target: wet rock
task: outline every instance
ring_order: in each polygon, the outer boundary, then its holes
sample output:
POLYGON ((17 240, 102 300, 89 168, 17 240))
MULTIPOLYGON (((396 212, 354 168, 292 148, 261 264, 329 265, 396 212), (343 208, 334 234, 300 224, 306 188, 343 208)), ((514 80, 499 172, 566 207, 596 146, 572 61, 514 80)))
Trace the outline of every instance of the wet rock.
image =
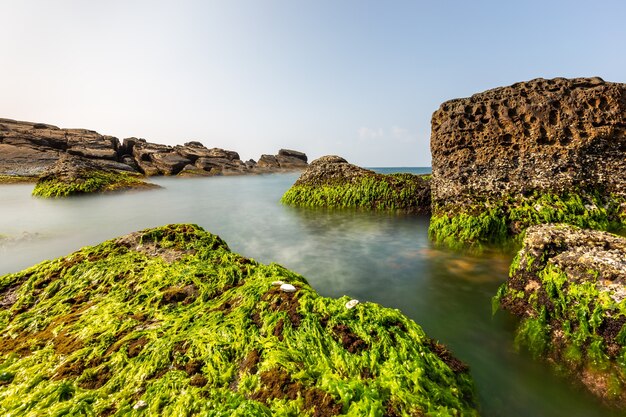
POLYGON ((550 79, 537 79, 491 90, 466 98, 447 101, 433 114, 431 144, 433 175, 432 186, 434 221, 431 225, 431 234, 438 240, 459 240, 471 243, 492 242, 518 234, 530 225, 555 221, 564 221, 584 227, 607 229, 615 222, 621 222, 619 204, 626 202, 626 132, 626 84, 606 82, 599 78, 550 79), (601 207, 610 205, 603 218, 586 207, 601 207), (594 222, 584 220, 590 215, 594 222))
POLYGON ((343 158, 333 155, 320 157, 312 162, 282 198, 283 203, 296 206, 324 207, 380 209, 385 210, 400 210, 418 213, 430 213, 430 187, 428 177, 409 174, 397 174, 385 175, 376 173, 349 163, 343 158))
POLYGON ((516 340, 537 356, 546 358, 569 372, 578 382, 592 393, 611 405, 626 408, 626 379, 622 371, 622 355, 626 346, 621 334, 626 331, 626 309, 624 301, 626 297, 626 238, 600 231, 587 230, 564 224, 545 224, 531 227, 527 230, 523 245, 514 262, 507 283, 501 287, 495 299, 496 304, 518 316, 521 320, 518 327, 516 340))

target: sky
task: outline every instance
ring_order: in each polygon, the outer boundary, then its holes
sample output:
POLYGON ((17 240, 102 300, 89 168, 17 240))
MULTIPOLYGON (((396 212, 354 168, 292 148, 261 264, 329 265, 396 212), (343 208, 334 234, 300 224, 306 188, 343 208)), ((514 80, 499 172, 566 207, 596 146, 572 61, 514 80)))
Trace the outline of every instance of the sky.
POLYGON ((238 151, 242 159, 258 159, 261 154, 275 154, 281 147, 303 151, 312 159, 329 154, 337 154, 360 166, 430 166, 430 116, 444 101, 535 78, 599 76, 607 81, 626 82, 626 1, 492 1, 218 0, 132 1, 0 0, 2 23, 0 27, 0 117, 46 123, 68 128, 85 128, 121 138, 133 136, 171 145, 197 140, 205 145, 238 151))

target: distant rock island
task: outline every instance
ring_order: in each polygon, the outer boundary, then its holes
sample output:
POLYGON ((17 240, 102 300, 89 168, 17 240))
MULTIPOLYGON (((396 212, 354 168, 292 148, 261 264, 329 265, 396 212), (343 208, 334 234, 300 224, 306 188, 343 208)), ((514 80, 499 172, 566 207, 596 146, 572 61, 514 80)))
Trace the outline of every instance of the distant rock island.
POLYGON ((586 228, 609 230, 618 230, 626 225, 626 84, 606 82, 597 78, 537 79, 491 90, 465 98, 447 101, 433 114, 431 141, 432 163, 432 216, 430 234, 436 241, 457 244, 481 245, 487 243, 500 243, 518 235, 531 225, 552 222, 564 222, 586 228))
POLYGON ((284 195, 281 200, 284 204, 300 207, 357 208, 380 210, 399 210, 415 213, 429 214, 431 205, 429 175, 416 175, 408 173, 391 174, 387 175, 374 172, 349 163, 344 158, 334 155, 328 155, 314 160, 304 171, 296 182, 284 195))
POLYGON ((192 176, 233 175, 255 174, 301 170, 307 166, 307 157, 304 153, 292 150, 282 149, 275 155, 262 155, 258 161, 251 160, 243 162, 237 152, 216 148, 208 148, 196 140, 183 145, 171 146, 147 142, 145 139, 129 138, 120 141, 117 137, 102 135, 92 130, 80 129, 63 129, 47 124, 17 121, 8 119, 0 119, 0 182, 8 182, 20 180, 35 181, 41 176, 50 173, 57 162, 65 155, 64 165, 71 165, 73 161, 83 165, 80 158, 89 160, 89 164, 94 169, 101 169, 106 171, 127 172, 148 176, 169 175, 192 176))

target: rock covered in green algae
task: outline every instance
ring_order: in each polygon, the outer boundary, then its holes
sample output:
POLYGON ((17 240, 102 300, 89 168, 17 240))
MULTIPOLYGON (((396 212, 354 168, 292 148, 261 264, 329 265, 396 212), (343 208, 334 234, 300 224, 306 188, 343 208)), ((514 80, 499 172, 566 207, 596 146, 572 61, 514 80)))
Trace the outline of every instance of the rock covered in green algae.
POLYGON ((324 416, 340 415, 363 416, 476 416, 473 385, 466 366, 453 357, 445 347, 427 337, 419 326, 396 310, 362 302, 351 309, 344 307, 349 298, 332 299, 319 296, 302 277, 275 264, 263 265, 231 252, 220 238, 192 225, 171 225, 130 234, 0 278, 0 412, 4 415, 97 415, 324 416), (296 292, 282 292, 274 280, 294 285, 296 292))
POLYGON ((498 244, 518 235, 531 225, 552 222, 567 223, 586 228, 615 231, 626 226, 626 128, 626 84, 606 82, 597 78, 538 79, 489 90, 469 97, 444 102, 432 117, 431 147, 433 176, 432 183, 433 215, 430 226, 430 236, 437 241, 455 246, 460 242, 476 246, 493 243, 498 244))
POLYGON ((395 174, 385 175, 350 164, 344 159, 338 156, 325 156, 313 161, 302 174, 296 182, 284 195, 281 201, 285 204, 301 207, 358 208, 388 210, 400 210, 421 213, 430 213, 430 187, 428 177, 410 174, 395 174))
POLYGON ((39 197, 66 197, 71 195, 107 192, 128 189, 158 188, 157 185, 145 182, 143 176, 132 171, 123 164, 112 161, 105 162, 92 160, 75 156, 63 155, 54 166, 50 173, 40 177, 36 184, 32 194, 39 197))
POLYGON ((522 319, 517 331, 516 343, 528 347, 534 355, 547 357, 559 368, 575 376, 588 390, 608 403, 626 409, 626 299, 626 239, 606 232, 587 230, 568 225, 547 225, 533 226, 527 230, 523 245, 512 265, 508 282, 500 288, 494 300, 494 309, 499 305, 522 319))

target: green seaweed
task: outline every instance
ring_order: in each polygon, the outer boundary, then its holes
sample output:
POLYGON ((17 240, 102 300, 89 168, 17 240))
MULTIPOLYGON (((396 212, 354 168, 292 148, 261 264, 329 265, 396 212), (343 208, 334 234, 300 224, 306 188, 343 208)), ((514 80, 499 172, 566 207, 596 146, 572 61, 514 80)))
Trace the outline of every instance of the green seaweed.
POLYGON ((502 308, 509 310, 522 318, 517 328, 515 341, 517 347, 526 349, 535 357, 547 357, 553 359, 552 363, 557 366, 565 365, 566 370, 579 374, 592 374, 600 373, 604 381, 610 381, 610 386, 605 390, 604 397, 609 401, 619 398, 623 401, 626 390, 626 362, 623 355, 626 350, 626 299, 613 298, 601 287, 599 272, 588 268, 583 279, 570 277, 566 271, 546 260, 530 256, 528 252, 520 251, 511 266, 509 280, 499 288, 493 299, 493 313, 502 308))
POLYGON ((525 230, 532 225, 548 223, 565 223, 584 228, 616 232, 620 232, 626 229, 626 215, 624 209, 626 205, 626 197, 615 195, 604 195, 598 192, 571 192, 559 194, 542 193, 536 192, 528 196, 507 197, 496 200, 487 200, 466 206, 452 207, 434 205, 429 228, 429 237, 436 242, 452 248, 465 248, 469 247, 480 249, 492 246, 506 246, 519 247, 525 230))
POLYGON ((14 303, 0 311, 0 415, 149 415, 266 416, 389 415, 476 416, 474 393, 467 367, 452 357, 443 346, 428 338, 420 327, 396 310, 365 302, 346 309, 347 297, 332 299, 319 296, 302 277, 276 264, 265 265, 231 252, 224 241, 194 225, 171 225, 136 233, 81 250, 64 257, 41 263, 20 272, 0 277, 0 299, 8 294, 16 295, 14 303), (294 293, 281 292, 273 282, 280 279, 297 287, 294 293))
POLYGON ((135 174, 122 172, 93 171, 71 180, 60 179, 52 176, 42 177, 36 184, 32 194, 33 196, 49 198, 54 197, 65 197, 78 194, 105 192, 133 188, 141 188, 150 187, 151 185, 143 181, 143 178, 135 174))
POLYGON ((37 181, 37 177, 24 176, 12 175, 6 175, 0 174, 0 184, 5 184, 24 183, 35 182, 37 181))
POLYGON ((378 210, 407 210, 428 211, 430 202, 426 203, 426 208, 422 197, 423 189, 428 186, 427 180, 423 176, 404 173, 386 175, 380 174, 365 175, 350 181, 337 181, 311 185, 307 184, 300 184, 292 186, 283 196, 281 200, 283 204, 299 207, 355 208, 360 208, 378 210))

